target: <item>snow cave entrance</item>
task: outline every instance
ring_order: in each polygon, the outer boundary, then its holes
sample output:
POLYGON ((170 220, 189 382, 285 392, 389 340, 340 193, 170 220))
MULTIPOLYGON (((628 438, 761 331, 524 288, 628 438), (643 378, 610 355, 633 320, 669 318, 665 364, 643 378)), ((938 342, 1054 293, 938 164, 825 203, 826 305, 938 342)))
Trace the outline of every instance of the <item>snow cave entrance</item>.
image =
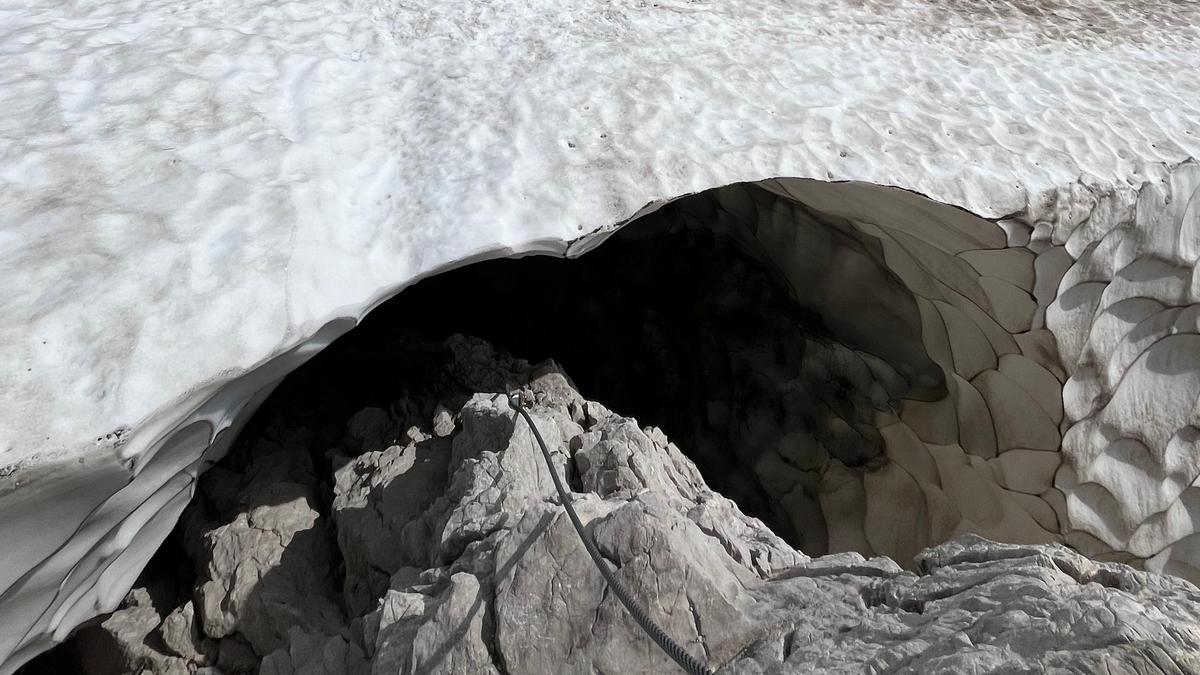
MULTIPOLYGON (((1049 506, 1011 518, 1007 507, 972 486, 942 486, 951 516, 931 510, 928 495, 909 489, 910 465, 897 472, 896 456, 926 450, 937 460, 943 447, 976 470, 998 454, 987 402, 961 385, 1005 351, 1019 352, 1011 335, 1029 330, 1036 307, 1028 292, 1015 288, 1029 317, 1012 319, 1011 301, 1001 305, 986 289, 995 274, 1015 278, 1032 272, 1032 256, 1013 255, 1000 225, 907 191, 864 184, 783 179, 726 186, 683 197, 631 222, 578 259, 533 256, 482 261, 419 282, 373 310, 361 324, 288 378, 263 408, 290 407, 340 424, 367 406, 396 412, 412 382, 430 376, 444 339, 453 334, 475 336, 520 359, 558 362, 586 397, 662 430, 698 465, 708 484, 810 556, 843 551, 889 555, 906 564, 916 552, 968 528, 1001 540, 1052 540, 1056 519, 1049 506)), ((415 401, 419 415, 432 414, 434 400, 415 401)), ((315 447, 338 442, 333 429, 315 447)))
POLYGON ((557 362, 586 398, 661 429, 698 467, 708 484, 809 556, 846 551, 890 556, 907 566, 918 551, 968 530, 1003 542, 1038 543, 1059 540, 1063 504, 1051 481, 1060 462, 1061 373, 1053 336, 1043 326, 1046 297, 1034 298, 1035 273, 1028 228, 1015 222, 996 223, 908 191, 868 184, 776 179, 725 186, 677 199, 629 223, 577 259, 531 256, 478 262, 421 281, 373 310, 357 328, 313 360, 279 390, 334 391, 342 420, 368 405, 388 410, 405 386, 403 373, 421 367, 451 334, 475 336, 520 359, 557 362), (1051 395, 1045 420, 1024 414, 1034 390, 1051 395))
MULTIPOLYGON (((322 444, 335 445, 345 421, 368 406, 395 413, 401 399, 430 415, 436 401, 405 398, 413 382, 433 377, 442 343, 453 333, 477 337, 520 359, 558 362, 586 397, 664 431, 698 467, 709 484, 809 556, 844 551, 891 556, 906 565, 917 551, 967 529, 997 539, 1032 543, 1053 540, 1058 533, 1057 508, 997 481, 993 463, 1001 452, 1001 398, 976 381, 1010 354, 1038 352, 1041 361, 1056 361, 1052 336, 1036 327, 1044 310, 1032 297, 1033 256, 1020 246, 1023 233, 911 192, 869 184, 779 179, 716 188, 677 199, 619 229, 593 249, 574 259, 534 256, 478 262, 425 279, 372 310, 359 325, 285 380, 241 436, 262 433, 268 410, 295 410, 300 425, 321 419, 331 425, 313 445, 315 466, 328 465, 322 444), (923 482, 910 456, 924 452, 938 475, 923 482), (996 293, 997 279, 1013 281, 996 293)), ((225 462, 246 461, 235 450, 225 462)))
MULTIPOLYGON (((809 556, 844 551, 888 555, 907 566, 917 551, 968 530, 999 540, 1028 543, 1056 540, 1060 528, 1054 501, 1009 487, 993 466, 1003 452, 1004 394, 980 379, 1003 369, 1005 355, 1036 356, 1050 371, 1056 359, 1052 337, 1038 326, 1043 308, 1033 296, 1033 255, 1020 246, 1023 233, 909 192, 865 184, 779 179, 717 188, 675 200, 631 222, 576 259, 533 256, 479 262, 425 279, 378 306, 355 328, 287 377, 258 410, 226 457, 201 477, 197 498, 137 585, 158 589, 168 606, 185 603, 204 552, 195 550, 197 523, 236 517, 221 505, 222 483, 243 474, 263 444, 307 451, 314 510, 330 515, 337 462, 331 448, 347 453, 347 430, 369 417, 402 433, 405 419, 444 417, 445 405, 434 395, 451 335, 473 336, 531 364, 553 359, 585 398, 662 430, 698 467, 708 484, 809 556)), ((80 636, 29 665, 105 651, 86 627, 80 636)), ((348 444, 364 451, 389 439, 361 437, 348 444)), ((1057 446, 1043 448, 1057 463, 1057 446)))

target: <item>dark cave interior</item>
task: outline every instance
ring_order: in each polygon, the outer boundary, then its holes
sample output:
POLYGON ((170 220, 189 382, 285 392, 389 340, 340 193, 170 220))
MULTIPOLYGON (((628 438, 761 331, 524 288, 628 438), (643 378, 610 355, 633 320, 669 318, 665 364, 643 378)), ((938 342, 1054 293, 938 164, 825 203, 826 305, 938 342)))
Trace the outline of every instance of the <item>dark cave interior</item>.
MULTIPOLYGON (((308 444, 328 498, 329 467, 323 452, 338 443, 347 420, 366 407, 393 409, 399 399, 434 401, 428 394, 441 366, 444 339, 453 334, 476 336, 530 363, 553 360, 571 377, 584 397, 663 429, 699 467, 707 482, 797 548, 813 556, 830 551, 817 492, 825 465, 834 460, 853 471, 865 471, 884 463, 884 444, 875 425, 876 413, 895 411, 901 398, 914 395, 913 372, 921 369, 857 348, 815 303, 800 300, 780 273, 726 229, 695 226, 696 214, 722 208, 707 192, 673 202, 617 232, 596 249, 576 259, 533 256, 479 262, 423 280, 377 307, 355 328, 287 377, 254 415, 220 466, 245 465, 252 442, 284 418, 315 431, 308 444)), ((878 320, 889 299, 875 283, 855 283, 854 275, 837 270, 839 257, 815 250, 842 235, 832 226, 807 258, 816 294, 828 289, 869 322, 892 326, 911 342, 913 322, 878 320)), ((137 585, 157 588, 165 603, 175 602, 191 593, 183 521, 143 574, 137 585)), ((116 672, 103 668, 104 643, 86 639, 86 626, 72 640, 25 665, 22 673, 61 672, 86 661, 89 673, 116 672)), ((888 288, 908 292, 885 268, 879 252, 850 241, 863 274, 888 277, 888 288)), ((754 186, 733 186, 768 204, 775 198, 754 186)), ((201 487, 220 478, 217 470, 202 476, 201 487)))

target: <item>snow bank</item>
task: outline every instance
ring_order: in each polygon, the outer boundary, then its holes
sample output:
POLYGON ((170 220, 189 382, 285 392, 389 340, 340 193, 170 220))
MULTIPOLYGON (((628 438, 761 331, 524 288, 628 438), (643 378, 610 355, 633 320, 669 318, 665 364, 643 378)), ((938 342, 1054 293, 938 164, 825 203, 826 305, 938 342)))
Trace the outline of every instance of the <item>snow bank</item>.
MULTIPOLYGON (((0 505, 6 554, 0 580, 0 671, 7 672, 84 619, 114 607, 187 500, 204 456, 215 457, 273 383, 387 297, 425 275, 478 258, 529 253, 572 254, 649 204, 722 184, 779 176, 900 186, 976 213, 1090 240, 1096 209, 1130 209, 1141 186, 1169 178, 1168 168, 1200 153, 1199 6, 1174 2, 1075 0, 1046 11, 1021 0, 979 8, 946 0, 879 2, 744 0, 736 2, 430 2, 420 9, 380 2, 73 2, 0 3, 0 276, 9 292, 0 297, 0 505)), ((1148 267, 1077 285, 1046 317, 1060 339, 1091 324, 1092 283, 1105 283, 1103 307, 1146 294, 1167 306, 1197 302, 1195 226, 1178 228, 1174 283, 1148 267)), ((1127 368, 1195 371, 1187 343, 1164 340, 1160 355, 1127 368)), ((1113 242, 1111 260, 1158 259, 1162 248, 1141 234, 1113 242)), ((1136 428, 1143 395, 1111 398, 1120 429, 1136 428)), ((1181 223, 1193 223, 1197 206, 1181 187, 1172 194, 1181 223)), ((1081 496, 1073 513, 1092 508, 1098 533, 1114 520, 1081 496)), ((1179 454, 1171 442, 1165 431, 1143 442, 1156 453, 1179 454)), ((1123 512, 1122 489, 1105 478, 1100 483, 1123 512)), ((1178 462, 1159 460, 1176 477, 1178 462)), ((1192 424, 1181 412, 1169 424, 1192 424)))

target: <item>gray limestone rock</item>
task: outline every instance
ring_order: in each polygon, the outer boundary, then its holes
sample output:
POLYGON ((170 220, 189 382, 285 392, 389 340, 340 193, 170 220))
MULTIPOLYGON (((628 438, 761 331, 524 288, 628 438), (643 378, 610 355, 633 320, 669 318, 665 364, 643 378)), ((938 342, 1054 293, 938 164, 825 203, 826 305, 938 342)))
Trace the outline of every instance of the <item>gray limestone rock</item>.
POLYGON ((369 671, 364 652, 359 645, 341 636, 329 636, 308 633, 294 626, 288 633, 287 646, 280 648, 263 658, 258 675, 366 675, 369 671))
MULTIPOLYGON (((919 575, 895 572, 863 585, 859 572, 845 571, 835 581, 860 587, 862 608, 852 620, 839 626, 828 620, 825 607, 797 622, 803 629, 777 629, 727 666, 728 673, 789 672, 1008 673, 1057 672, 1200 673, 1200 592, 1186 581, 1137 571, 1122 565, 1093 562, 1062 545, 1004 546, 968 534, 918 555, 919 575)), ((832 579, 826 576, 818 581, 827 588, 832 579)))
POLYGON ((189 673, 214 662, 222 671, 286 675, 450 673, 670 673, 676 666, 639 628, 595 568, 565 513, 531 429, 511 408, 503 391, 520 391, 601 557, 660 625, 689 652, 724 673, 1021 673, 1200 673, 1200 590, 1186 581, 1093 561, 1062 545, 1003 545, 965 534, 919 554, 908 572, 888 558, 846 553, 810 558, 790 546, 727 498, 711 490, 693 463, 662 432, 583 399, 557 365, 529 366, 469 337, 450 341, 452 378, 469 390, 408 407, 433 411, 437 401, 457 400, 456 409, 439 408, 432 418, 375 409, 356 414, 331 458, 332 478, 325 498, 308 457, 291 438, 259 443, 241 474, 226 469, 228 484, 206 487, 212 517, 192 514, 189 529, 203 534, 191 544, 204 552, 194 600, 163 618, 138 595, 102 626, 123 648, 127 662, 156 673, 189 673), (146 645, 161 635, 161 651, 146 645), (205 647, 220 639, 219 654, 205 647))
POLYGON ((433 427, 434 435, 440 438, 443 438, 453 433, 455 425, 453 414, 443 404, 439 403, 436 408, 433 421, 433 427))
POLYGON ((418 443, 391 446, 382 451, 366 452, 347 461, 335 470, 333 517, 337 532, 337 542, 345 564, 344 596, 352 615, 361 614, 373 608, 378 598, 386 591, 390 574, 401 567, 425 562, 422 548, 429 534, 422 527, 420 516, 444 491, 451 444, 440 438, 430 438, 418 443))
POLYGON ((259 667, 260 660, 249 643, 237 633, 219 640, 217 668, 222 672, 231 674, 256 673, 259 667))
POLYGON ((81 654, 84 660, 104 672, 147 672, 162 675, 189 675, 195 667, 187 659, 172 655, 154 632, 163 618, 156 609, 149 593, 145 588, 134 588, 126 597, 121 609, 113 613, 96 627, 84 630, 85 635, 81 637, 81 654))
POLYGON ((200 565, 195 604, 206 636, 219 639, 237 632, 247 640, 256 654, 263 656, 284 645, 290 628, 297 625, 313 632, 335 633, 346 619, 332 592, 333 556, 327 521, 319 512, 307 453, 289 444, 263 442, 253 448, 253 461, 237 483, 240 487, 236 494, 217 497, 217 507, 238 511, 231 521, 203 533, 204 557, 200 565))
POLYGON ((191 662, 202 664, 207 663, 215 653, 214 644, 205 640, 197 621, 193 601, 188 601, 183 605, 175 609, 165 618, 158 629, 164 646, 172 653, 191 662))
POLYGON ((459 572, 450 576, 435 593, 389 591, 379 612, 379 626, 374 645, 374 654, 371 672, 380 675, 423 673, 434 675, 465 673, 494 674, 500 672, 495 666, 486 637, 495 630, 490 625, 485 629, 489 611, 487 595, 476 576, 466 572, 459 572))

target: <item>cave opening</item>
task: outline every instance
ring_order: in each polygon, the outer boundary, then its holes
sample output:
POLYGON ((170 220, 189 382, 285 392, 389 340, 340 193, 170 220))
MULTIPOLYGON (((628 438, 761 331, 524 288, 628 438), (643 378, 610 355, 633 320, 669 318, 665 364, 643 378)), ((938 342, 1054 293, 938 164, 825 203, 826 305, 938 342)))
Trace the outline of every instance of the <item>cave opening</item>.
POLYGON ((697 465, 708 483, 799 549, 818 556, 831 550, 817 491, 830 460, 853 472, 878 468, 885 460, 877 416, 898 414, 902 397, 923 395, 911 381, 925 375, 922 387, 944 395, 941 373, 921 359, 919 319, 902 283, 886 268, 880 254, 825 223, 828 217, 797 204, 787 204, 810 218, 811 237, 802 258, 810 292, 833 297, 858 314, 858 324, 889 324, 877 315, 903 313, 880 304, 891 294, 912 305, 904 320, 890 322, 887 341, 911 345, 899 351, 837 325, 829 299, 806 302, 792 290, 786 278, 745 241, 746 216, 728 212, 723 203, 734 193, 769 211, 781 207, 782 199, 757 186, 743 185, 681 199, 623 228, 595 249, 575 259, 535 256, 482 261, 422 281, 372 311, 357 330, 308 365, 312 381, 339 381, 334 390, 360 390, 364 396, 346 407, 386 406, 397 393, 386 354, 399 331, 419 335, 425 344, 437 344, 453 333, 475 336, 532 363, 551 359, 561 365, 585 396, 666 431, 697 465), (363 387, 362 372, 374 372, 380 381, 363 387), (706 220, 712 217, 737 221, 716 229, 706 220))
MULTIPOLYGON (((208 564, 201 533, 294 498, 308 501, 317 517, 331 517, 339 498, 335 487, 356 454, 382 450, 408 434, 420 457, 446 450, 434 439, 410 430, 415 421, 440 425, 465 402, 463 389, 446 381, 448 353, 475 345, 460 336, 471 336, 530 364, 553 361, 586 398, 666 432, 713 488, 808 556, 845 551, 888 555, 907 565, 919 549, 968 530, 1023 543, 1055 539, 1059 521, 1048 482, 1057 464, 1057 432, 995 414, 1001 398, 1028 397, 1024 379, 1054 380, 1053 337, 1036 325, 1032 254, 1010 244, 1000 226, 910 193, 864 185, 769 181, 727 186, 680 198, 622 227, 576 259, 534 256, 477 262, 422 280, 374 308, 356 327, 285 378, 245 426, 228 455, 200 478, 197 498, 136 587, 161 590, 143 603, 182 606, 190 600, 179 560, 208 564), (1005 455, 1048 476, 1007 485, 1005 455)), ((323 583, 346 592, 307 611, 361 613, 380 589, 349 589, 346 560, 322 559, 323 583)), ((266 644, 240 629, 200 658, 231 672, 253 670, 266 644)), ((70 642, 27 666, 30 674, 54 660, 116 648, 94 622, 70 642)), ((334 516, 329 531, 290 545, 293 557, 320 558, 342 545, 334 516)), ((499 378, 496 392, 524 385, 499 378)), ((206 625, 196 629, 206 635, 230 628, 206 625)), ((445 467, 428 474, 431 484, 444 478, 445 467)))

